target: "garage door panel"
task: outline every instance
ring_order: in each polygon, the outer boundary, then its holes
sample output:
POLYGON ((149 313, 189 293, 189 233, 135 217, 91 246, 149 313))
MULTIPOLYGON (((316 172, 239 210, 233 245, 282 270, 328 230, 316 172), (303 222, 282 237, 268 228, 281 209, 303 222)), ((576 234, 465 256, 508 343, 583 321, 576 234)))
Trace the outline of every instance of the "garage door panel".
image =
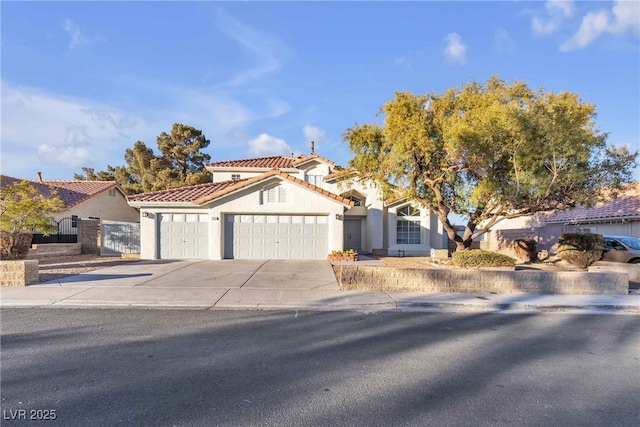
POLYGON ((227 215, 225 222, 225 258, 250 259, 322 259, 327 256, 328 236, 326 216, 276 215, 244 215, 227 215))
POLYGON ((208 258, 208 215, 198 214, 159 214, 160 222, 159 230, 160 254, 160 258, 167 259, 202 258, 208 258))

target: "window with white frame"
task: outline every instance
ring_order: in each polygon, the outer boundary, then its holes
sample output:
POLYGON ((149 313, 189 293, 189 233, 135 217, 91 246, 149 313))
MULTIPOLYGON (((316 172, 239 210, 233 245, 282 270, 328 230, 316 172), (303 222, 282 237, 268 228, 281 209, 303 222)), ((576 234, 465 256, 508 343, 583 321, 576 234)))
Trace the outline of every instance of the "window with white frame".
POLYGON ((231 178, 233 181, 237 181, 241 179, 240 174, 233 174, 232 173, 231 178))
POLYGON ((305 181, 316 186, 321 187, 322 187, 323 181, 323 175, 311 175, 307 174, 306 176, 305 174, 305 181))
POLYGON ((276 185, 271 187, 265 188, 263 191, 263 203, 287 203, 287 196, 286 189, 280 185, 276 185))
POLYGON ((396 244, 421 244, 420 210, 409 205, 398 210, 396 220, 396 244))

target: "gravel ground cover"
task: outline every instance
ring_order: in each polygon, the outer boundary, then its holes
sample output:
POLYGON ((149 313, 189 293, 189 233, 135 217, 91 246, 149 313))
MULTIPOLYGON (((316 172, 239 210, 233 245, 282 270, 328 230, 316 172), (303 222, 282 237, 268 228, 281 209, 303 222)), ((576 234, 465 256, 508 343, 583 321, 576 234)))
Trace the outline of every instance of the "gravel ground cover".
POLYGON ((52 280, 56 280, 68 276, 75 275, 126 263, 138 261, 137 259, 129 259, 118 257, 105 257, 88 254, 83 255, 50 257, 39 259, 39 281, 44 282, 52 280))

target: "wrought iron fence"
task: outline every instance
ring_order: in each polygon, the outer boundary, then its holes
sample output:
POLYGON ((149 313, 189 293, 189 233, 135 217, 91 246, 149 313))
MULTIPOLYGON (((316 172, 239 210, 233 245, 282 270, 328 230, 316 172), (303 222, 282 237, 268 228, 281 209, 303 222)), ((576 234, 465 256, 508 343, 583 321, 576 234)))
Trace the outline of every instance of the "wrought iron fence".
POLYGON ((56 227, 57 231, 47 235, 34 232, 33 237, 32 244, 63 243, 77 243, 78 216, 72 216, 63 218, 58 221, 51 219, 50 223, 56 227))

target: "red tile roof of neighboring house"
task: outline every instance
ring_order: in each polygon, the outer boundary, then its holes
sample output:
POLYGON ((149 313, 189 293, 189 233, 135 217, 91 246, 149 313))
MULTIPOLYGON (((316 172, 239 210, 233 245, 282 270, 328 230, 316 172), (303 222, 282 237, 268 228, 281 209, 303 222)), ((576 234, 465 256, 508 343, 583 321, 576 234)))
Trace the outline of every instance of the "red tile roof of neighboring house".
POLYGON ((129 196, 128 199, 131 202, 188 202, 200 205, 255 183, 274 176, 278 176, 310 189, 327 197, 349 206, 353 206, 353 202, 347 199, 309 183, 305 182, 278 170, 272 170, 256 177, 240 180, 202 184, 191 186, 129 196))
POLYGON ((293 168, 297 165, 315 159, 327 163, 331 165, 335 165, 335 163, 323 157, 314 154, 310 156, 302 155, 298 157, 286 156, 275 156, 237 160, 231 160, 208 163, 207 167, 217 168, 221 167, 230 168, 257 168, 280 169, 284 169, 293 168))
MULTIPOLYGON (((117 188, 122 191, 117 183, 113 181, 66 181, 50 180, 40 181, 26 180, 41 194, 47 198, 51 197, 55 194, 63 201, 67 209, 77 205, 98 195, 112 188, 117 188)), ((2 185, 10 185, 17 181, 23 181, 17 178, 2 175, 2 185)))
POLYGON ((145 193, 127 196, 127 199, 132 202, 194 202, 195 200, 215 194, 227 188, 248 180, 239 180, 200 184, 189 186, 145 193))
POLYGON ((628 185, 617 197, 597 204, 590 208, 581 206, 568 210, 539 215, 539 220, 549 223, 552 222, 564 222, 569 223, 573 222, 596 221, 611 219, 619 219, 640 218, 640 182, 636 182, 628 185))
POLYGON ((115 181, 60 181, 46 180, 41 183, 47 186, 51 186, 57 189, 57 194, 63 201, 68 208, 79 204, 104 192, 113 188, 121 189, 115 181))

